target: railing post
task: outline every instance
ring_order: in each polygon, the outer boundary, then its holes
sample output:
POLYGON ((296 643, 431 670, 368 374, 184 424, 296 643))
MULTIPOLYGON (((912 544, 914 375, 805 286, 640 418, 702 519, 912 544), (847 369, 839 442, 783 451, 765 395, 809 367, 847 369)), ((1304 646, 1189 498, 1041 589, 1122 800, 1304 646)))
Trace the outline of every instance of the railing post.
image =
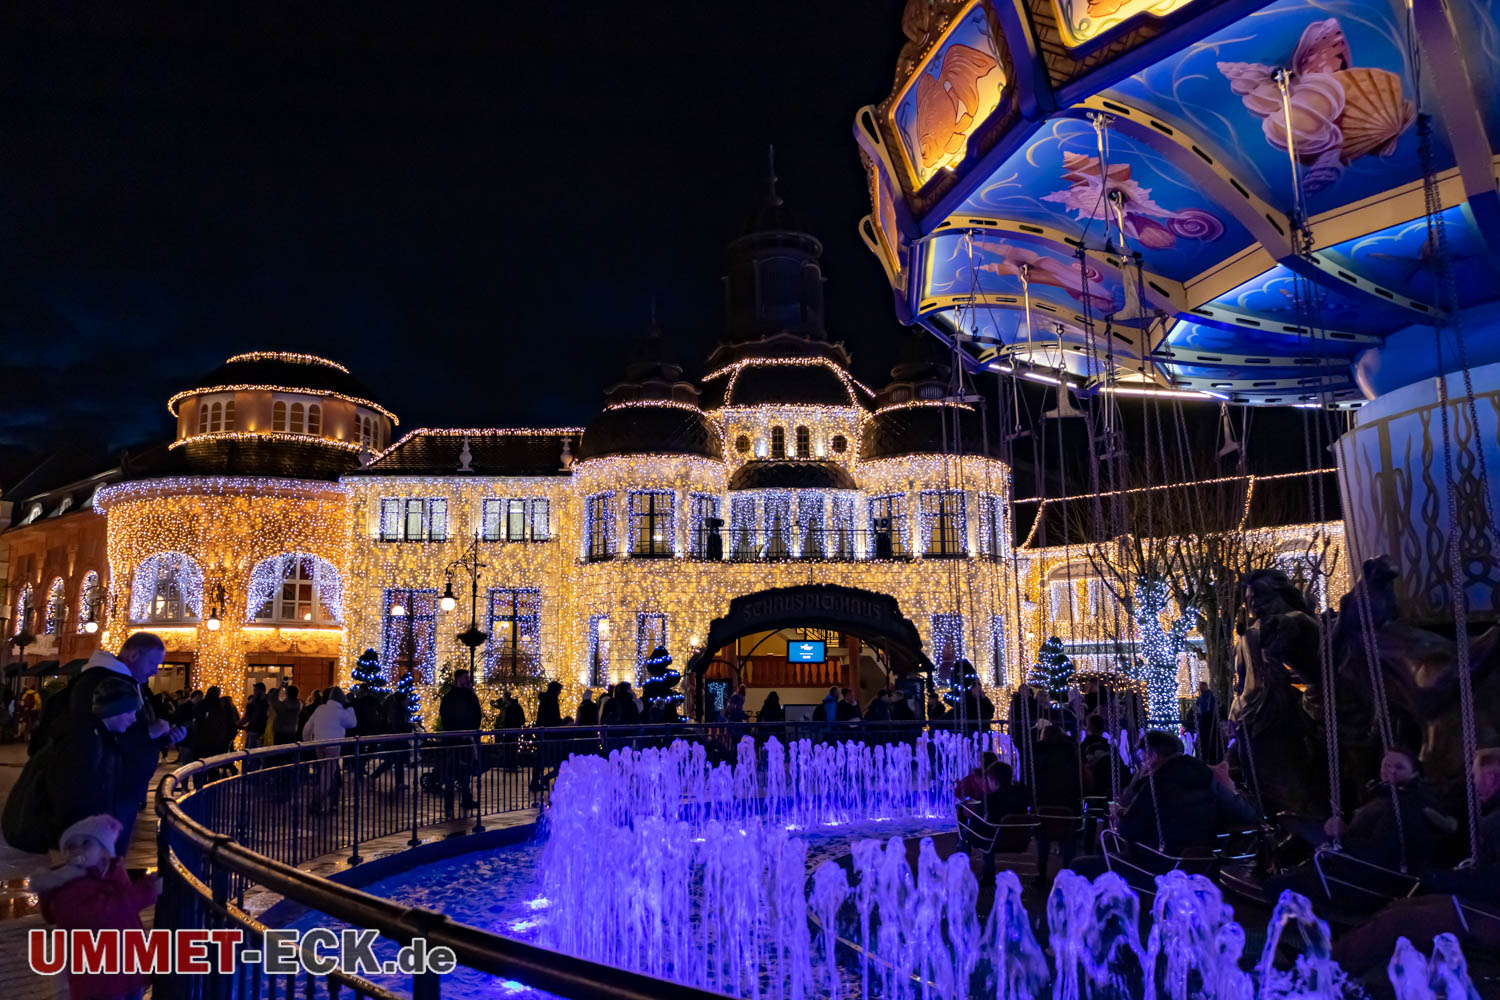
POLYGON ((295 865, 301 863, 300 846, 300 833, 303 819, 301 811, 301 788, 304 776, 303 769, 302 744, 300 740, 293 743, 291 752, 294 763, 289 769, 292 788, 292 808, 291 813, 292 843, 290 863, 295 865))
POLYGON ((361 737, 356 737, 354 743, 353 766, 353 799, 351 840, 352 844, 352 852, 349 858, 349 865, 357 865, 361 863, 362 859, 359 853, 360 837, 360 820, 361 784, 363 765, 360 754, 361 744, 361 737))
POLYGON ((414 730, 411 734, 409 786, 411 790, 411 837, 408 843, 408 847, 416 847, 421 843, 418 835, 418 801, 421 790, 421 777, 419 769, 419 757, 417 749, 418 735, 414 730))
POLYGON ((483 833, 485 829, 482 823, 483 799, 481 746, 479 732, 475 731, 473 738, 473 750, 470 769, 473 773, 474 789, 473 793, 476 814, 474 827, 471 832, 475 834, 483 833))

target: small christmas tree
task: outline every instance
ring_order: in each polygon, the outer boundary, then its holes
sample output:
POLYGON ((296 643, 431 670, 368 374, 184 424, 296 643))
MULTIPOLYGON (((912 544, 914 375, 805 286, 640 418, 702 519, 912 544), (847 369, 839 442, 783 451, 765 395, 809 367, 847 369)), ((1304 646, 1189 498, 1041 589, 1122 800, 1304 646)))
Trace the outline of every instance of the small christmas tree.
POLYGON ((414 725, 421 721, 421 704, 419 695, 415 688, 415 683, 412 671, 408 670, 399 677, 394 686, 393 693, 397 696, 405 697, 408 708, 408 721, 414 725))
POLYGON ((672 659, 665 647, 657 646, 643 664, 648 676, 643 685, 642 696, 652 717, 661 717, 655 721, 674 721, 677 716, 677 706, 685 698, 676 688, 681 679, 678 671, 671 669, 672 659))
POLYGON ((1028 682, 1032 686, 1048 692, 1052 699, 1060 702, 1066 700, 1069 685, 1075 673, 1074 665, 1064 651, 1063 643, 1057 636, 1051 636, 1039 648, 1037 661, 1032 667, 1028 682))
POLYGON ((965 658, 960 658, 952 664, 950 679, 950 686, 943 694, 943 701, 951 707, 955 707, 962 703, 974 684, 979 680, 978 673, 970 662, 965 658))
POLYGON ((374 649, 366 649, 358 658, 352 671, 353 689, 352 693, 357 696, 367 692, 379 696, 385 695, 389 690, 379 661, 379 657, 374 649))

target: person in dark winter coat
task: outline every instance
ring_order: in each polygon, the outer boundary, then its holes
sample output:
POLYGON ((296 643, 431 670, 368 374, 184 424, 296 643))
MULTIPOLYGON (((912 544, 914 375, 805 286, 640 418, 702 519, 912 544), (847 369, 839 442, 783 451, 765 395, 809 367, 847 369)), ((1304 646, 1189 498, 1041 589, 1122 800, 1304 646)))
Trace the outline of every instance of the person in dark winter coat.
POLYGON ((526 727, 526 722, 524 708, 518 700, 512 696, 511 692, 507 691, 504 694, 504 703, 500 713, 500 729, 520 729, 526 727))
POLYGON ((1042 728, 1042 734, 1035 746, 1035 782, 1037 812, 1044 818, 1036 836, 1039 880, 1047 885, 1047 869, 1052 844, 1055 840, 1059 845, 1062 865, 1066 866, 1075 857, 1077 825, 1073 818, 1082 818, 1082 794, 1077 744, 1058 726, 1049 724, 1042 728), (1049 814, 1069 819, 1049 822, 1045 817, 1049 814))
POLYGON ((894 693, 891 709, 891 722, 909 722, 917 720, 915 714, 905 692, 898 690, 894 693))
POLYGON ((858 703, 850 689, 844 688, 840 691, 841 696, 835 707, 834 720, 841 722, 855 722, 860 721, 861 715, 858 703))
POLYGON ((384 730, 383 706, 379 695, 368 687, 361 685, 354 694, 352 707, 353 707, 358 721, 352 735, 359 736, 373 736, 382 734, 384 730))
POLYGON ((889 691, 885 689, 880 689, 865 710, 864 717, 865 722, 889 722, 891 715, 891 704, 889 691))
POLYGON ((294 685, 288 685, 280 690, 277 700, 271 702, 269 706, 272 719, 274 742, 278 745, 296 742, 299 734, 299 720, 302 708, 298 688, 294 685))
POLYGON ((575 725, 583 727, 593 727, 599 724, 599 705, 593 699, 591 690, 585 689, 575 715, 575 725))
POLYGON ((767 694, 757 715, 757 721, 763 723, 781 723, 785 721, 785 711, 780 700, 779 693, 773 690, 767 694))
MULTIPOLYGON (((411 708, 407 694, 394 689, 385 698, 381 707, 382 714, 381 725, 384 734, 397 737, 403 737, 414 729, 409 715, 411 708)), ((410 752, 410 742, 404 739, 394 739, 379 743, 379 752, 383 759, 371 775, 372 781, 393 768, 396 772, 394 790, 405 786, 406 765, 410 752)))
POLYGON ((636 702, 630 681, 621 681, 616 687, 614 696, 611 700, 611 706, 614 711, 614 724, 623 725, 639 725, 641 721, 641 714, 640 707, 636 702))
POLYGON ((557 681, 551 681, 538 699, 536 722, 537 727, 556 727, 562 725, 562 719, 560 710, 559 699, 563 686, 557 681))
MULTIPOLYGON (((462 797, 461 807, 465 812, 477 806, 470 789, 470 778, 475 769, 477 750, 473 735, 456 738, 441 749, 443 764, 441 768, 445 801, 445 815, 452 817, 455 785, 461 785, 462 797)), ((481 729, 482 723, 482 710, 477 696, 472 689, 471 675, 466 669, 454 672, 452 688, 442 697, 439 707, 439 723, 444 732, 464 732, 481 729)))
POLYGON ((228 719, 221 701, 220 688, 212 685, 206 692, 197 712, 192 733, 192 748, 197 759, 203 759, 224 753, 231 738, 227 727, 228 719))
POLYGON ((1224 769, 1213 769, 1196 758, 1184 755, 1181 741, 1167 732, 1150 731, 1145 734, 1145 747, 1140 769, 1118 800, 1123 809, 1116 828, 1123 839, 1163 850, 1169 855, 1181 855, 1186 849, 1210 849, 1227 822, 1254 822, 1256 808, 1236 795, 1224 769))
POLYGON ((259 748, 262 744, 270 709, 264 682, 256 682, 252 690, 252 696, 247 702, 241 727, 245 732, 245 746, 246 750, 259 748))
POLYGON ((129 784, 131 769, 131 748, 127 735, 142 705, 139 690, 132 681, 114 675, 93 686, 90 718, 72 720, 72 730, 62 735, 52 749, 45 770, 48 827, 55 842, 68 827, 87 817, 105 813, 115 819, 119 827, 119 840, 112 853, 123 855, 129 844, 128 833, 134 826, 144 789, 129 784))
MULTIPOLYGON (((132 881, 114 847, 122 833, 118 822, 111 816, 103 814, 86 817, 69 826, 59 837, 58 845, 67 860, 63 865, 32 876, 31 887, 38 892, 43 918, 60 928, 81 931, 141 931, 140 911, 154 903, 160 894, 161 880, 156 876, 142 876, 132 881)), ((67 989, 72 1000, 134 1000, 142 996, 148 978, 140 973, 88 973, 69 969, 67 989)))

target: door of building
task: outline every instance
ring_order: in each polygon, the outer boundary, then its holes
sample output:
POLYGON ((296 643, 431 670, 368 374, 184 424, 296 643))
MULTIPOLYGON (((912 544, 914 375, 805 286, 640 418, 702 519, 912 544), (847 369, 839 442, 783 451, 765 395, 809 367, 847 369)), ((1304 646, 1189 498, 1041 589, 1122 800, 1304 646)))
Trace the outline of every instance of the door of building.
POLYGON ((164 693, 177 691, 185 689, 191 690, 190 684, 191 666, 189 662, 163 662, 158 671, 149 681, 149 688, 153 693, 160 692, 164 693))
POLYGON ((291 684, 293 677, 293 668, 291 664, 264 664, 254 663, 249 665, 246 676, 244 696, 248 701, 256 682, 264 683, 267 691, 274 693, 284 680, 291 684))

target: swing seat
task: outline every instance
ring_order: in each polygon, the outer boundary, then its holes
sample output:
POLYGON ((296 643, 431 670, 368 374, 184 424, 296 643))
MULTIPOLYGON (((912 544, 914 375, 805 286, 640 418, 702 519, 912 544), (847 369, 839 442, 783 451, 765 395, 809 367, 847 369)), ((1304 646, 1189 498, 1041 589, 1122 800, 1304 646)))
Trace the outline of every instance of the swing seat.
POLYGON ((1219 862, 1210 848, 1189 848, 1180 855, 1173 855, 1139 843, 1126 840, 1113 830, 1104 830, 1100 836, 1100 847, 1109 870, 1123 878, 1130 887, 1147 896, 1154 897, 1157 877, 1175 869, 1190 874, 1200 874, 1211 877, 1215 874, 1219 862))
POLYGON ((1002 817, 999 823, 989 821, 969 803, 959 803, 958 822, 962 842, 970 848, 984 854, 1011 853, 1020 853, 1026 850, 1040 824, 1038 820, 1025 814, 1012 814, 1002 817))
POLYGON ((1038 832, 1051 841, 1062 841, 1077 837, 1082 832, 1084 824, 1084 816, 1076 813, 1066 807, 1050 806, 1042 806, 1037 809, 1038 832))
POLYGON ((1421 884, 1419 878, 1370 863, 1348 854, 1325 847, 1315 851, 1313 862, 1328 901, 1335 909, 1356 912, 1371 912, 1393 901, 1411 896, 1421 884))

